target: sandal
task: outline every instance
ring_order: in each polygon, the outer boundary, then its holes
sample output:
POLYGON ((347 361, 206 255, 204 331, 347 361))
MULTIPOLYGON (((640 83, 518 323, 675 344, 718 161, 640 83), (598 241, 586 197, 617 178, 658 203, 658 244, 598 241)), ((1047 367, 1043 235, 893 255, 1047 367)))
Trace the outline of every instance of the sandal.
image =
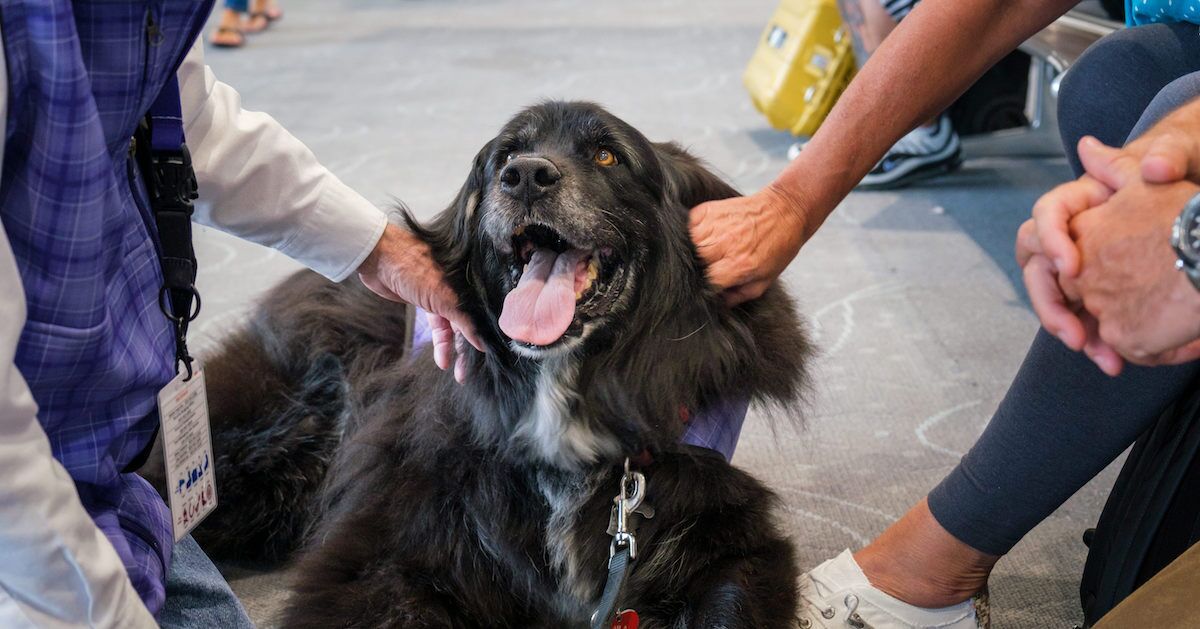
POLYGON ((277 2, 270 0, 264 0, 253 3, 256 8, 250 10, 247 25, 253 25, 247 28, 247 32, 256 33, 266 30, 273 22, 280 20, 283 16, 283 12, 279 8, 277 2))
POLYGON ((241 29, 236 27, 222 26, 217 29, 215 34, 211 36, 209 41, 212 46, 224 48, 237 48, 242 47, 245 43, 245 37, 241 29))
POLYGON ((264 12, 256 11, 248 14, 248 19, 244 22, 243 30, 247 33, 253 34, 265 31, 269 26, 271 21, 268 15, 264 12))

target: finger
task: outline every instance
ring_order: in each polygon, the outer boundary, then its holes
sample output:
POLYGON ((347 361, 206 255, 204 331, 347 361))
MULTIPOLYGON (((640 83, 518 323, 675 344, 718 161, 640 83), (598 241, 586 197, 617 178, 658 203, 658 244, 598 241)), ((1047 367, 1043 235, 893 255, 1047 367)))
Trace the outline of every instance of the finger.
POLYGON ((750 300, 756 299, 761 296, 769 285, 769 283, 760 281, 741 285, 723 291, 722 296, 727 306, 733 307, 750 300))
POLYGON ((711 247, 712 228, 708 223, 710 203, 704 203, 693 208, 689 214, 689 231, 692 241, 699 250, 711 247))
POLYGON ((1110 188, 1116 190, 1141 177, 1140 166, 1133 157, 1121 149, 1106 146, 1094 137, 1086 136, 1078 143, 1078 153, 1080 160, 1088 174, 1095 178, 1110 188))
POLYGON ((477 350, 483 353, 487 353, 486 346, 476 331, 472 322, 468 316, 460 313, 451 323, 455 331, 463 336, 467 342, 477 350))
POLYGON ((458 301, 458 297, 448 285, 442 284, 439 290, 433 293, 430 306, 425 309, 431 313, 437 312, 443 319, 447 320, 454 333, 462 334, 471 345, 481 352, 486 353, 486 346, 475 330, 473 321, 455 305, 458 301))
POLYGON ((1043 253, 1040 241, 1037 236, 1036 223, 1033 219, 1029 219, 1022 224, 1018 230, 1015 249, 1015 255, 1019 265, 1023 268, 1028 262, 1030 258, 1034 255, 1043 253))
POLYGON ((1059 186, 1044 195, 1035 203, 1032 213, 1037 242, 1043 254, 1052 261, 1059 272, 1071 276, 1078 274, 1079 262, 1078 250, 1070 234, 1069 227, 1072 217, 1104 202, 1111 194, 1111 189, 1088 175, 1077 180, 1059 186))
POLYGON ((1091 314, 1083 313, 1081 319, 1087 338, 1084 345, 1083 351, 1105 374, 1115 378, 1123 370, 1124 361, 1117 351, 1105 342, 1101 337, 1099 330, 1099 323, 1091 314))
POLYGON ((460 384, 465 383, 467 375, 466 351, 466 341, 463 335, 455 334, 455 345, 456 357, 454 371, 454 378, 460 384))
POLYGON ((1067 277, 1060 273, 1057 277, 1058 288, 1062 295, 1068 307, 1072 307, 1074 311, 1078 312, 1082 309, 1083 301, 1079 285, 1080 283, 1075 278, 1067 277))
POLYGON ((1144 180, 1150 183, 1169 183, 1181 180, 1188 175, 1190 168, 1190 155, 1195 154, 1197 147, 1194 139, 1174 133, 1169 133, 1155 138, 1150 144, 1141 162, 1141 173, 1144 180))
POLYGON ((454 376, 457 383, 462 384, 467 380, 466 358, 465 354, 459 354, 455 363, 454 376))
POLYGON ((708 217, 711 202, 707 202, 696 206, 689 211, 689 227, 694 237, 702 230, 706 232, 711 231, 707 227, 706 220, 708 217))
POLYGON ((714 266, 719 267, 723 266, 725 253, 727 248, 724 243, 719 240, 703 237, 694 237, 693 243, 697 253, 704 264, 708 266, 710 277, 714 266))
POLYGON ((1134 363, 1154 366, 1159 365, 1177 365, 1200 360, 1200 340, 1196 340, 1182 347, 1171 350, 1158 355, 1147 361, 1135 360, 1129 361, 1134 363))
POLYGON ((431 331, 434 348, 435 365, 444 370, 449 368, 453 357, 454 341, 454 332, 449 321, 439 315, 429 312, 427 318, 431 331))
POLYGON ((709 283, 718 290, 735 289, 747 280, 733 262, 727 259, 720 259, 708 265, 706 273, 709 283))
POLYGON ((1078 351, 1083 348, 1086 338, 1085 331, 1081 322, 1075 313, 1067 307, 1052 266, 1048 259, 1041 255, 1032 257, 1023 272, 1025 282, 1033 308, 1043 326, 1071 349, 1078 351))

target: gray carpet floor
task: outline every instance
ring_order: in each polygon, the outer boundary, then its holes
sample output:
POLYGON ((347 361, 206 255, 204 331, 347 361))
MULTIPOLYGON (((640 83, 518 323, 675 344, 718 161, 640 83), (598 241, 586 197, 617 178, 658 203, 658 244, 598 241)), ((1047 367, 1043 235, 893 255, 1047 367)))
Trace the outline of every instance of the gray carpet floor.
MULTIPOLYGON (((518 108, 545 98, 587 99, 601 103, 654 138, 679 140, 746 192, 764 186, 785 164, 789 136, 772 130, 752 108, 739 76, 775 3, 771 0, 616 0, 604 3, 549 0, 284 0, 285 19, 238 51, 209 50, 209 62, 220 77, 240 90, 248 108, 271 112, 350 185, 383 206, 399 198, 427 218, 447 204, 461 183, 475 152, 518 108)), ((764 479, 784 497, 788 524, 806 568, 870 540, 940 480, 979 434, 1010 381, 1036 328, 1011 256, 1012 236, 1038 195, 1070 175, 1062 159, 971 159, 960 172, 902 192, 852 193, 783 276, 812 322, 822 353, 815 366, 816 389, 801 430, 773 429, 765 418, 752 413, 734 462, 764 479)), ((1076 589, 1085 554, 1079 534, 1094 522, 1116 471, 1112 466, 1021 542, 999 565, 991 581, 996 629, 1067 627, 1080 620, 1076 589)), ((259 293, 298 266, 273 252, 203 228, 198 238, 204 311, 194 330, 201 349, 236 324, 259 293)), ((229 567, 227 575, 256 621, 267 627, 283 599, 285 581, 279 573, 229 567)))

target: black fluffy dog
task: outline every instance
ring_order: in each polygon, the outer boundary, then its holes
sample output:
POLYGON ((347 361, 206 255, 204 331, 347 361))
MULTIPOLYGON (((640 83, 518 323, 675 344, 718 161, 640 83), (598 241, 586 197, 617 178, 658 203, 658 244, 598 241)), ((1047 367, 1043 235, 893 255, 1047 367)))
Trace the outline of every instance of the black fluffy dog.
POLYGON ((480 151, 457 199, 427 227, 407 218, 408 226, 430 244, 488 347, 487 354, 470 350, 466 385, 434 367, 430 351, 404 355, 405 309, 378 299, 354 280, 335 285, 304 271, 271 291, 246 329, 231 337, 207 364, 221 506, 196 535, 210 552, 220 557, 281 559, 301 547, 296 588, 283 627, 586 627, 604 588, 612 538, 606 532, 626 457, 636 458, 655 515, 636 530, 639 553, 620 603, 639 612, 642 629, 701 627, 776 629, 793 625, 796 607, 794 550, 772 521, 773 494, 712 452, 680 445, 682 408, 699 411, 718 400, 736 398, 789 405, 801 395, 808 344, 789 298, 777 287, 753 302, 729 309, 710 288, 686 228, 689 207, 737 193, 677 146, 652 142, 595 104, 550 102, 523 111, 480 151))

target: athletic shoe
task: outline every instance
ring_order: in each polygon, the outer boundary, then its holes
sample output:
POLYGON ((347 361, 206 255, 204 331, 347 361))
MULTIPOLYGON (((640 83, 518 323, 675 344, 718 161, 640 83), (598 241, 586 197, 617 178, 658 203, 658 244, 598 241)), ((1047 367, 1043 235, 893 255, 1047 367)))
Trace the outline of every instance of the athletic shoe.
POLYGON ((861 189, 883 189, 901 187, 917 180, 956 170, 961 163, 959 137, 952 127, 949 117, 943 113, 932 127, 918 127, 900 139, 863 179, 857 187, 861 189))
MULTIPOLYGON (((802 607, 798 621, 799 629, 987 629, 989 622, 985 609, 977 610, 978 601, 972 600, 940 609, 919 608, 901 601, 873 587, 849 551, 845 550, 835 558, 827 561, 808 573, 802 575, 799 589, 802 607)), ((986 609, 986 597, 983 603, 986 609)))

